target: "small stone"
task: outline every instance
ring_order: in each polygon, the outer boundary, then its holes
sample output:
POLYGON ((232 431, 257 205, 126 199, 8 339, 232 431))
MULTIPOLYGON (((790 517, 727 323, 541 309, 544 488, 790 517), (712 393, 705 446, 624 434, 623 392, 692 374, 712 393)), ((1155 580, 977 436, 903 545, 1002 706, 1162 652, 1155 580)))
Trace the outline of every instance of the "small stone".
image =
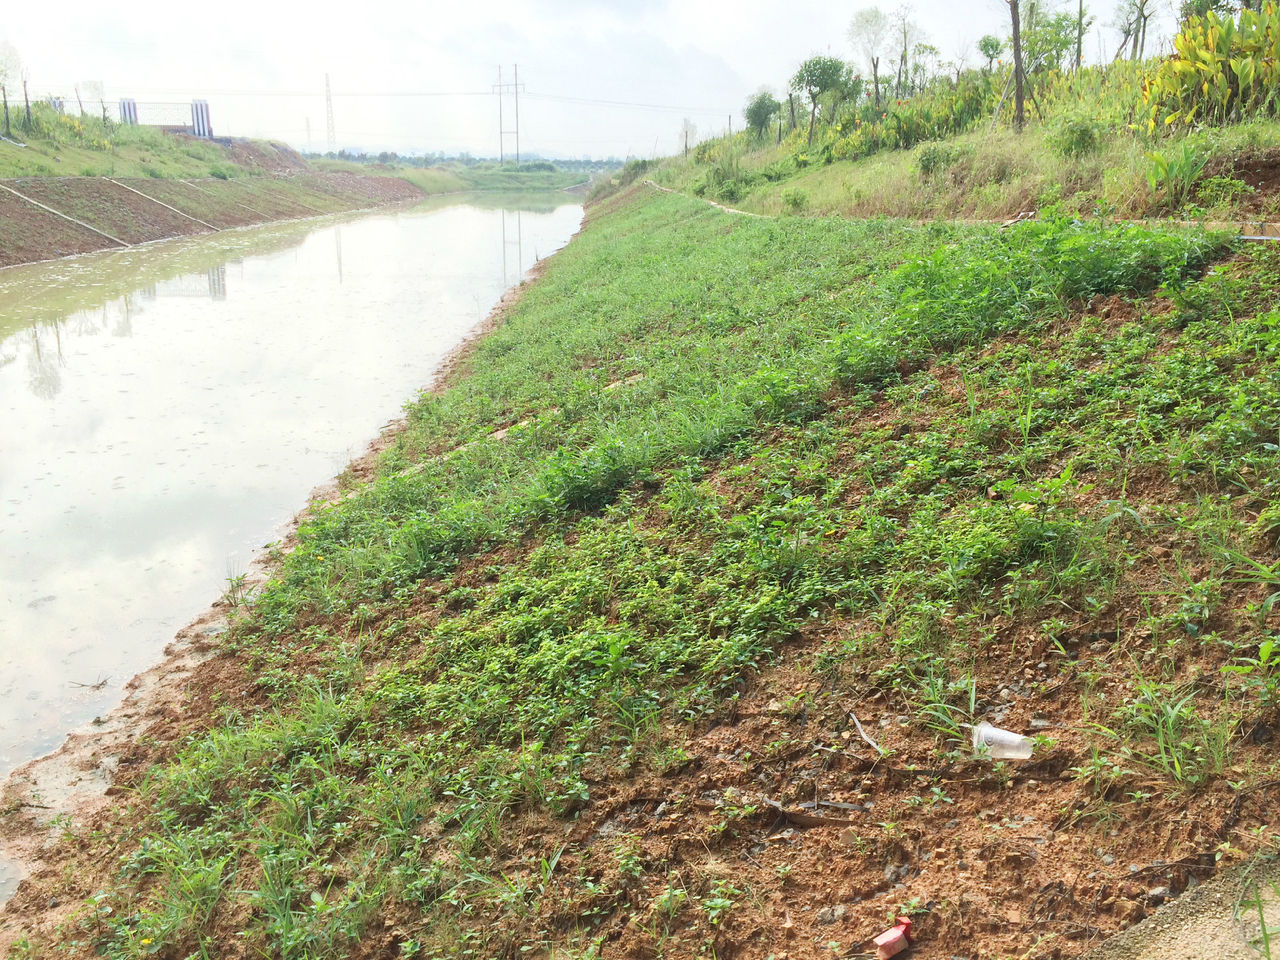
POLYGON ((1139 872, 1141 868, 1138 864, 1128 864, 1128 871, 1132 874, 1139 872))
POLYGON ((1114 865, 1115 861, 1115 857, 1110 854, 1103 854, 1100 859, 1102 863, 1106 866, 1110 866, 1114 865))
POLYGON ((842 921, 846 918, 848 911, 844 905, 837 905, 821 908, 814 917, 819 924, 833 924, 842 921))
POLYGON ((1171 898, 1171 889, 1167 886, 1159 886, 1148 890, 1146 895, 1149 902, 1153 904, 1161 904, 1171 898))
POLYGON ((1107 649, 1107 644, 1100 641, 1089 644, 1089 650, 1092 652, 1101 652, 1107 649))
POLYGON ((1052 724, 1050 720, 1043 718, 1032 718, 1029 722, 1029 728, 1033 730, 1044 730, 1050 728, 1052 724))

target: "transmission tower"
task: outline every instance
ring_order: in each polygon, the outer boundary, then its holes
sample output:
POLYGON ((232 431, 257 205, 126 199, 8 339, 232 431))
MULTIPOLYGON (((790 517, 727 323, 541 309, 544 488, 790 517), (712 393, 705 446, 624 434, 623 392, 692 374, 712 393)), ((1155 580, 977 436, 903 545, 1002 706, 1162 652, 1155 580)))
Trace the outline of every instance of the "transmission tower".
POLYGON ((508 137, 514 137, 515 163, 520 163, 519 114, 519 97, 522 87, 518 80, 518 64, 513 67, 513 80, 507 84, 503 82, 502 67, 498 67, 498 81, 492 89, 498 98, 499 142, 500 165, 504 164, 507 151, 508 137), (510 96, 513 102, 513 128, 507 129, 504 120, 504 99, 510 96))
POLYGON ((336 133, 333 107, 333 103, 329 76, 326 72, 325 79, 325 91, 327 122, 327 135, 329 152, 336 153, 336 133))

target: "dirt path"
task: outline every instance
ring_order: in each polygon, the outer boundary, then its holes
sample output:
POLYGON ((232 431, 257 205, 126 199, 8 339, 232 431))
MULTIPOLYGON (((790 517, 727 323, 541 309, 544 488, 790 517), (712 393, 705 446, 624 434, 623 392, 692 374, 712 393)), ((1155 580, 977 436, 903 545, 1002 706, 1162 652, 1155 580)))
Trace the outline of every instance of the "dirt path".
MULTIPOLYGON (((1252 241, 1269 241, 1280 240, 1280 222, 1254 221, 1208 222, 1159 220, 1155 221, 1115 221, 1130 223, 1154 223, 1164 226, 1189 227, 1202 227, 1210 231, 1235 232, 1240 234, 1242 239, 1252 241)), ((757 213, 736 208, 703 197, 701 202, 727 213, 765 219, 779 219, 775 216, 757 213)), ((952 222, 974 225, 1009 226, 1022 220, 1035 218, 1035 212, 1008 221, 958 220, 952 222)), ((678 191, 647 179, 642 181, 645 186, 667 193, 685 195, 678 191)))
POLYGON ((1184 894, 1149 918, 1117 935, 1086 956, 1085 960, 1258 960, 1268 960, 1280 951, 1280 862, 1273 861, 1236 868, 1184 894), (1264 916, 1272 947, 1267 949, 1261 928, 1264 916))

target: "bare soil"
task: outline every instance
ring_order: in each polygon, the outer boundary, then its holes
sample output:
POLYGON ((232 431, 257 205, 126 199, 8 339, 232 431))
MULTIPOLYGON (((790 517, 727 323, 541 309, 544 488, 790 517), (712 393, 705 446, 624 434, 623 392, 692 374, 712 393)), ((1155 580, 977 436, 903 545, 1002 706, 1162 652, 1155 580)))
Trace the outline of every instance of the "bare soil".
MULTIPOLYGON (((309 172, 226 180, 211 179, 194 182, 132 179, 118 182, 96 177, 30 178, 7 181, 16 191, 128 244, 210 232, 199 220, 220 229, 369 208, 411 201, 423 197, 421 190, 401 178, 309 172)), ((52 214, 5 191, 0 191, 0 267, 57 258, 116 246, 107 239, 52 214)))
POLYGON ((0 267, 14 264, 74 255, 101 249, 112 245, 101 236, 41 209, 7 191, 0 190, 0 267))
POLYGON ((1206 175, 1231 177, 1242 181, 1255 191, 1239 198, 1237 204, 1242 214, 1252 214, 1280 219, 1280 149, 1270 148, 1256 150, 1233 158, 1228 162, 1211 164, 1206 175))
POLYGON ((13 187, 23 194, 130 245, 179 235, 208 232, 206 228, 105 178, 26 178, 12 181, 13 187))

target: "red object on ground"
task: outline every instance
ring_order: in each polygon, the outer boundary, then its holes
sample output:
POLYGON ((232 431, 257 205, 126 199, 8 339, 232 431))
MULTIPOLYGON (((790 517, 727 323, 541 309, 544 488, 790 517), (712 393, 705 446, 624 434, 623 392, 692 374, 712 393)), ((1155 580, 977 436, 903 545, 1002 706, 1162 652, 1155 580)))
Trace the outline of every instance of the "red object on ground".
POLYGON ((877 960, 887 960, 905 951, 911 943, 911 933, 912 921, 907 917, 899 917, 896 925, 874 938, 874 942, 877 947, 877 960))

